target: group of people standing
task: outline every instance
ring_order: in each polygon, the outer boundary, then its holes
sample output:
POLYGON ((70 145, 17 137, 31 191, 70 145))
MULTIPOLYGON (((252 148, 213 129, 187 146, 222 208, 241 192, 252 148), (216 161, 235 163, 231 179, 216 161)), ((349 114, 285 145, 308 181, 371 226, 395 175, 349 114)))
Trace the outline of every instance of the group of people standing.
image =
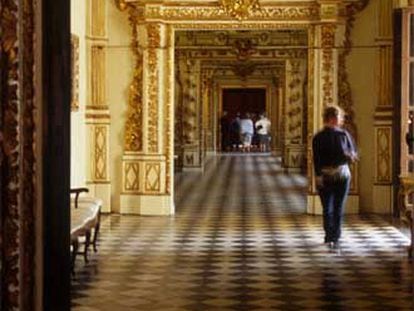
POLYGON ((250 113, 246 113, 242 115, 238 112, 234 118, 229 118, 227 111, 224 111, 220 120, 221 130, 221 143, 223 151, 235 151, 250 152, 254 149, 262 152, 266 152, 270 151, 270 140, 271 142, 270 129, 271 123, 264 113, 259 114, 258 116, 250 113))

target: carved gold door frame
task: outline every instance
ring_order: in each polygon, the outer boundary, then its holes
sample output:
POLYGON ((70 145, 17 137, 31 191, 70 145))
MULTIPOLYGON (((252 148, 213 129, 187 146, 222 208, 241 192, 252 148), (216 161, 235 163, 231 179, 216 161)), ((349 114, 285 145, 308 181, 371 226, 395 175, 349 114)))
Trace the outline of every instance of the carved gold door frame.
MULTIPOLYGON (((350 50, 350 34, 354 14, 366 6, 368 0, 316 1, 290 2, 270 1, 260 6, 258 1, 252 7, 247 0, 243 0, 243 12, 237 12, 233 10, 239 1, 232 0, 207 3, 203 4, 166 1, 162 3, 146 3, 136 0, 116 0, 119 8, 128 11, 132 29, 132 45, 136 63, 134 78, 131 85, 126 130, 123 171, 132 165, 137 165, 138 171, 135 177, 124 171, 124 180, 139 179, 136 190, 123 188, 123 193, 131 195, 123 200, 130 205, 124 212, 134 212, 133 204, 140 204, 144 206, 137 210, 138 214, 143 208, 148 212, 155 207, 146 207, 146 199, 155 206, 155 196, 165 197, 158 204, 164 208, 159 213, 174 213, 173 202, 173 164, 174 90, 174 41, 175 32, 181 30, 244 30, 307 29, 309 36, 308 74, 307 127, 308 137, 304 137, 305 146, 314 132, 322 126, 320 113, 324 105, 329 102, 341 104, 349 116, 348 125, 353 130, 357 130, 353 118, 353 111, 346 71, 346 58, 350 50), (160 164, 160 170, 145 175, 145 162, 150 160, 160 164), (148 183, 147 178, 160 181, 160 186, 155 190, 147 192, 140 186, 148 183), (161 63, 165 64, 166 83, 162 84, 158 78, 161 63), (162 89, 166 98, 163 105, 157 100, 157 93, 162 89), (150 114, 144 114, 142 107, 146 107, 150 114), (343 45, 344 49, 337 49, 338 42, 343 45), (148 36, 144 41, 137 34, 148 36), (140 39, 144 44, 139 48, 140 39), (143 82, 146 71, 147 81, 143 82), (161 140, 160 130, 164 133, 161 140)), ((291 149, 295 158, 301 151, 308 155, 308 175, 312 179, 311 153, 309 147, 304 151, 303 147, 291 149)), ((309 193, 314 203, 316 198, 314 186, 310 184, 309 193)), ((352 191, 357 194, 357 184, 352 191)))

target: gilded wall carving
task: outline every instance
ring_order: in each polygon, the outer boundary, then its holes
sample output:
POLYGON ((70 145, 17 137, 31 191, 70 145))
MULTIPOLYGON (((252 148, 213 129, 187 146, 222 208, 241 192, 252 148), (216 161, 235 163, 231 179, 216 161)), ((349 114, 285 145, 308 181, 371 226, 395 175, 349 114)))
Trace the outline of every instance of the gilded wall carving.
MULTIPOLYGON (((198 48, 191 49, 181 50, 177 46, 177 55, 183 58, 188 58, 192 59, 196 58, 202 60, 210 60, 213 58, 218 58, 222 60, 235 60, 235 53, 231 49, 227 50, 204 49, 198 48)), ((296 48, 294 49, 275 48, 268 50, 259 50, 259 49, 249 56, 250 59, 255 58, 259 58, 262 60, 270 60, 276 58, 288 59, 295 58, 306 58, 307 54, 307 50, 305 49, 296 48)))
POLYGON ((190 59, 180 61, 180 67, 179 71, 181 75, 181 80, 180 78, 182 84, 181 88, 182 96, 182 114, 181 118, 182 122, 182 143, 187 144, 194 144, 197 140, 197 134, 198 128, 197 119, 198 115, 197 110, 197 90, 198 84, 197 86, 196 70, 197 66, 195 60, 190 59))
POLYGON ((226 13, 231 16, 237 19, 238 20, 242 20, 247 18, 252 15, 253 11, 260 10, 260 5, 258 0, 220 0, 220 4, 226 13))
MULTIPOLYGON (((314 88, 308 88, 307 111, 307 119, 306 117, 307 125, 307 167, 308 177, 310 181, 308 185, 308 193, 315 193, 316 191, 314 183, 314 175, 312 149, 312 139, 314 134, 315 128, 315 121, 313 117, 315 107, 314 94, 314 88)), ((308 55, 308 66, 307 85, 314 85, 315 75, 315 49, 310 49, 308 55)), ((316 46, 316 31, 315 27, 311 27, 308 31, 308 46, 316 46)))
POLYGON ((299 60, 293 60, 288 62, 286 77, 287 79, 287 89, 286 118, 286 132, 287 138, 286 142, 292 144, 302 144, 303 122, 303 116, 304 94, 303 92, 306 73, 306 69, 304 63, 299 60))
POLYGON ((137 23, 135 19, 131 18, 130 20, 132 28, 132 39, 131 48, 134 55, 135 61, 134 73, 133 80, 129 88, 129 94, 126 125, 125 132, 125 151, 131 151, 138 152, 143 150, 143 112, 142 108, 143 102, 142 94, 143 90, 143 54, 141 49, 138 45, 137 23))
POLYGON ((71 65, 72 63, 71 78, 72 89, 71 96, 71 110, 76 112, 79 108, 79 37, 76 35, 72 34, 71 37, 71 65))
POLYGON ((286 5, 282 7, 263 7, 259 10, 252 10, 246 15, 238 14, 235 16, 226 12, 222 7, 214 6, 201 6, 197 7, 175 6, 169 5, 167 6, 149 6, 145 8, 144 17, 150 20, 163 19, 174 21, 195 20, 201 21, 216 20, 231 20, 235 18, 249 20, 261 21, 266 20, 279 20, 277 21, 295 20, 300 21, 315 20, 319 18, 319 8, 317 5, 311 6, 288 6, 286 5))
POLYGON ((149 152, 156 153, 158 152, 158 94, 158 86, 159 73, 158 64, 158 58, 157 51, 160 47, 160 25, 155 23, 151 23, 147 25, 148 45, 148 99, 148 148, 149 152))
POLYGON ((173 30, 171 26, 167 26, 166 37, 167 54, 166 73, 166 85, 168 85, 167 89, 164 109, 165 115, 165 126, 164 135, 166 162, 166 179, 165 181, 166 185, 165 189, 167 194, 171 194, 171 168, 173 159, 170 157, 173 152, 172 147, 172 136, 173 134, 172 129, 173 125, 171 121, 173 120, 172 112, 174 101, 173 92, 174 80, 174 70, 173 66, 174 56, 174 50, 173 46, 174 40, 174 34, 173 30))
POLYGON ((323 93, 323 105, 326 106, 334 103, 334 96, 333 92, 334 88, 334 76, 333 78, 335 64, 334 63, 333 48, 335 44, 335 38, 336 24, 323 24, 321 27, 322 63, 322 67, 323 75, 322 73, 323 87, 322 85, 323 93))
POLYGON ((201 84, 202 89, 201 93, 202 99, 202 114, 203 118, 202 123, 203 123, 204 147, 204 151, 210 150, 214 150, 214 144, 212 132, 213 132, 214 112, 212 110, 213 93, 214 79, 215 69, 202 69, 202 86, 201 84))
POLYGON ((9 310, 31 310, 34 305, 34 261, 35 247, 34 210, 36 206, 36 187, 33 181, 36 179, 34 145, 34 138, 36 134, 36 128, 34 120, 34 113, 36 108, 34 104, 34 13, 37 2, 13 0, 1 3, 0 18, 0 47, 1 71, 4 79, 1 79, 0 134, 0 162, 1 166, 0 179, 2 207, 0 211, 1 223, 0 222, 1 280, 0 309, 9 310))

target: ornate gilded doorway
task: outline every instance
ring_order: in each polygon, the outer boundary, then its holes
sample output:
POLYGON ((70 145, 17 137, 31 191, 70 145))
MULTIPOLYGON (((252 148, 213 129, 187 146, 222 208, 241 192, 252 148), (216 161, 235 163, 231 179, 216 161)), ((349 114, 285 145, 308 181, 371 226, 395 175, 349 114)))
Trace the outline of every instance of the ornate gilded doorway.
MULTIPOLYGON (((286 103, 285 138, 283 156, 285 166, 294 168, 306 163, 308 179, 313 181, 309 142, 310 138, 321 126, 321 111, 324 106, 330 104, 338 104, 344 108, 348 114, 347 126, 351 131, 356 132, 345 63, 350 49, 349 37, 354 14, 366 4, 364 0, 320 1, 287 2, 271 1, 262 4, 258 1, 242 1, 241 7, 238 1, 211 1, 202 4, 167 1, 161 4, 149 3, 133 0, 117 0, 118 7, 128 12, 132 28, 132 46, 135 59, 135 73, 130 89, 130 97, 126 123, 124 155, 122 161, 123 181, 121 199, 121 213, 164 215, 174 214, 173 184, 174 134, 174 91, 175 71, 175 35, 176 31, 271 30, 304 31, 307 37, 307 44, 294 50, 296 54, 305 52, 307 79, 307 87, 301 91, 306 93, 306 106, 296 100, 296 92, 283 94, 286 103), (303 130, 304 123, 300 116, 307 115, 306 131, 303 130)), ((320 213, 320 206, 313 183, 309 183, 308 196, 308 213, 320 213)), ((352 186, 348 211, 358 211, 358 183, 356 178, 352 186)), ((296 64, 290 63, 290 72, 297 72, 297 76, 291 75, 290 84, 295 85, 301 74, 296 64)), ((206 84, 210 80, 206 72, 206 84)))

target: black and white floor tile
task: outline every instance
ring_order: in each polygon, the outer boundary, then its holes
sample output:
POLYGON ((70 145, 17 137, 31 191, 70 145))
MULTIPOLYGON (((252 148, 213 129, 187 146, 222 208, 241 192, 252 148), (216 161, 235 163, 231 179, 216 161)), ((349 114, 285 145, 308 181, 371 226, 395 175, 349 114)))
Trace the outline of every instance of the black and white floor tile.
POLYGON ((176 215, 172 217, 107 216, 103 218, 98 253, 92 255, 89 264, 78 261, 72 283, 72 311, 117 310, 328 310, 414 310, 414 265, 407 259, 406 250, 409 240, 390 224, 378 216, 346 216, 341 248, 332 251, 323 244, 322 218, 305 214, 307 181, 303 176, 284 174, 277 159, 269 156, 234 155, 210 158, 204 173, 181 173, 176 176, 176 215))

